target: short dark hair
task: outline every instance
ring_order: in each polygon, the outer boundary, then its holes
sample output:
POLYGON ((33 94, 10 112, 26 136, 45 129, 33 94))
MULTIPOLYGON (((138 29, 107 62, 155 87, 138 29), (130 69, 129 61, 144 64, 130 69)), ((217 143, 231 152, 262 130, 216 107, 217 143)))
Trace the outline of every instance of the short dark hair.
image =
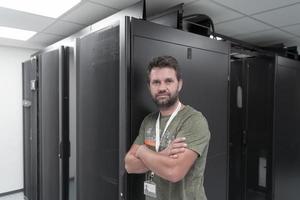
POLYGON ((159 56, 152 59, 148 66, 147 73, 147 78, 148 84, 150 81, 150 74, 152 69, 155 68, 171 68, 175 70, 177 79, 178 81, 181 80, 181 70, 177 60, 174 57, 170 56, 159 56))

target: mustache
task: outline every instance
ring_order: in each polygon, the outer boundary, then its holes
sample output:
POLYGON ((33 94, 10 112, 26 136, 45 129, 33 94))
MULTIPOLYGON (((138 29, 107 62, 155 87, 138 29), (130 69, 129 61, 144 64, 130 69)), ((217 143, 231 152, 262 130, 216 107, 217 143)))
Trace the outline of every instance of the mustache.
POLYGON ((170 96, 170 93, 166 92, 160 92, 156 94, 155 97, 161 96, 163 95, 166 96, 164 95, 169 96, 170 96))

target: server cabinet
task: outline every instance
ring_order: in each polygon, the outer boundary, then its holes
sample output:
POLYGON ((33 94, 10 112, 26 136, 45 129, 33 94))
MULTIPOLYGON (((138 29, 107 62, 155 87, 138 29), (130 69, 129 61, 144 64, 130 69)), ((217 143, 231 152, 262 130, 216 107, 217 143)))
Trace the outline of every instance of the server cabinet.
POLYGON ((274 128, 274 169, 274 200, 286 199, 293 200, 299 199, 300 171, 300 141, 299 132, 300 126, 299 122, 300 116, 300 72, 300 62, 286 58, 277 56, 276 60, 275 96, 275 115, 274 119, 275 123, 274 128))
POLYGON ((125 56, 126 52, 125 41, 129 30, 126 26, 128 19, 117 19, 97 30, 82 37, 78 41, 78 64, 77 68, 76 113, 77 128, 76 129, 76 156, 76 172, 77 176, 76 191, 77 195, 76 199, 81 200, 106 199, 122 199, 126 197, 125 173, 123 160, 127 149, 126 145, 127 141, 127 98, 127 79, 126 60, 125 56))
POLYGON ((38 70, 38 110, 39 108, 38 117, 39 143, 39 172, 40 200, 66 199, 66 195, 67 193, 65 183, 65 176, 69 174, 63 172, 67 169, 66 162, 67 157, 66 142, 68 135, 68 110, 67 106, 68 94, 68 88, 66 84, 68 75, 65 59, 66 51, 64 47, 61 48, 47 51, 37 55, 39 61, 38 70))
POLYGON ((247 66, 248 70, 247 103, 247 111, 246 136, 246 168, 247 178, 246 182, 247 188, 247 199, 251 199, 251 197, 260 196, 270 200, 272 192, 272 165, 273 161, 272 159, 273 121, 272 116, 273 118, 274 80, 274 57, 257 57, 259 58, 249 60, 247 66), (262 196, 257 194, 262 193, 262 196))
MULTIPOLYGON (((227 132, 228 124, 227 117, 228 95, 227 97, 228 87, 229 53, 229 47, 227 43, 214 41, 204 37, 166 27, 152 23, 133 19, 131 25, 131 92, 131 131, 132 135, 131 139, 132 143, 138 133, 139 127, 144 117, 151 112, 156 110, 155 106, 152 102, 151 97, 147 89, 147 66, 150 60, 154 57, 164 55, 170 55, 177 58, 182 68, 183 80, 183 89, 181 95, 181 99, 184 103, 192 106, 202 112, 207 118, 211 133, 211 141, 207 159, 207 163, 205 177, 205 188, 208 198, 212 200, 218 200, 227 199, 227 171, 228 159, 227 143, 228 139, 227 132)), ((142 193, 143 177, 132 177, 130 184, 131 188, 131 195, 129 199, 143 199, 144 195, 142 193)))
POLYGON ((228 191, 229 199, 234 200, 239 200, 244 198, 245 186, 241 183, 245 183, 245 179, 244 175, 245 171, 245 154, 242 142, 243 140, 243 132, 245 125, 246 121, 245 114, 245 106, 247 102, 246 94, 242 90, 246 84, 245 71, 245 67, 243 67, 243 60, 239 60, 235 61, 232 61, 230 67, 230 100, 229 133, 229 155, 229 186, 228 191))
POLYGON ((23 111, 24 121, 24 180, 25 196, 31 200, 40 200, 55 199, 59 200, 67 199, 68 190, 67 186, 68 174, 68 98, 68 71, 66 58, 67 54, 67 48, 61 47, 61 48, 37 53, 33 55, 31 61, 23 62, 23 103, 24 107, 23 111))
POLYGON ((273 102, 274 94, 273 90, 274 84, 274 57, 260 55, 255 57, 235 60, 231 62, 230 89, 231 100, 230 113, 230 174, 229 197, 233 200, 261 198, 259 199, 270 199, 272 195, 272 158, 273 118, 273 102))
POLYGON ((38 200, 38 175, 37 171, 38 167, 38 142, 37 127, 37 96, 36 83, 37 63, 36 59, 33 59, 22 63, 23 89, 23 139, 24 143, 23 147, 24 159, 24 195, 26 199, 34 200, 38 200))

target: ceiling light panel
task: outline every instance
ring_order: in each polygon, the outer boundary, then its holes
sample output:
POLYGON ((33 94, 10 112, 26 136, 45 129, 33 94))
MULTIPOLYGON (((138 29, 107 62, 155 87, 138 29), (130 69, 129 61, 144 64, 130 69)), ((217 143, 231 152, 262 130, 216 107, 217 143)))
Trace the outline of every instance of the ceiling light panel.
POLYGON ((36 32, 25 30, 13 28, 6 27, 0 26, 0 37, 4 38, 8 38, 12 39, 21 40, 25 41, 32 37, 32 36, 36 34, 36 32))
POLYGON ((49 17, 54 18, 56 18, 60 16, 79 3, 82 0, 62 0, 64 1, 58 0, 28 0, 24 1, 16 0, 1 0, 0 3, 0 7, 3 7, 16 10, 35 14, 49 17))

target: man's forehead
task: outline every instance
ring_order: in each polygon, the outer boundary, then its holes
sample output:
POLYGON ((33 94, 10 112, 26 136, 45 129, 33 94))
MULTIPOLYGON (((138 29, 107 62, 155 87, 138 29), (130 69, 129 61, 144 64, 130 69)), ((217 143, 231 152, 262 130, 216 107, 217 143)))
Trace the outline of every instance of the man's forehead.
POLYGON ((176 77, 176 71, 172 68, 166 67, 162 68, 156 67, 152 69, 150 73, 150 75, 161 76, 173 76, 175 75, 176 77))

